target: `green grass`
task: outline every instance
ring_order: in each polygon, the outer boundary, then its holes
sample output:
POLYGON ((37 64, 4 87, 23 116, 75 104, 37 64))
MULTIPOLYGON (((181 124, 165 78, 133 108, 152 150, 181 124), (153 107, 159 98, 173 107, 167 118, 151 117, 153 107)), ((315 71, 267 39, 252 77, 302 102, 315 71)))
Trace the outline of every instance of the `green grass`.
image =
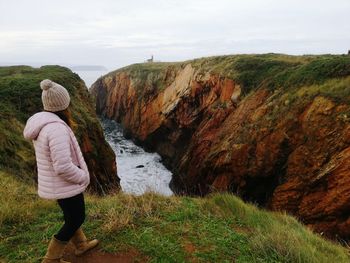
POLYGON ((69 69, 57 66, 46 66, 39 68, 33 68, 26 66, 15 66, 11 67, 0 67, 0 95, 1 99, 0 104, 0 169, 6 169, 23 178, 34 178, 33 172, 35 168, 35 157, 31 143, 24 139, 22 134, 26 120, 33 114, 42 110, 41 95, 41 90, 39 86, 40 81, 46 78, 49 78, 61 84, 67 88, 71 95, 73 103, 75 103, 74 108, 79 112, 86 111, 86 106, 81 105, 79 88, 83 85, 79 76, 71 72, 69 69))
POLYGON ((177 62, 172 63, 170 62, 155 62, 153 63, 139 63, 127 66, 116 70, 109 73, 102 77, 107 79, 112 78, 117 74, 121 72, 125 72, 133 81, 132 85, 136 90, 138 99, 140 99, 144 97, 146 93, 155 93, 159 90, 165 89, 175 78, 175 74, 169 74, 172 72, 176 72, 181 69, 183 63, 177 62))
MULTIPOLYGON (((109 172, 109 168, 114 161, 115 156, 112 150, 104 138, 102 129, 95 113, 92 100, 84 83, 77 74, 73 73, 70 69, 58 66, 45 66, 38 68, 34 68, 27 66, 14 66, 10 67, 0 67, 0 170, 5 170, 29 182, 36 178, 36 164, 34 152, 31 142, 26 141, 23 137, 23 130, 27 119, 36 112, 42 112, 41 91, 39 84, 42 80, 48 78, 62 85, 69 91, 71 99, 70 107, 74 119, 78 125, 78 129, 74 131, 82 147, 82 142, 86 142, 90 143, 92 148, 89 152, 85 152, 84 156, 91 171, 95 173, 96 177, 105 178, 109 172), (107 167, 108 172, 102 171, 101 167, 107 167)), ((106 189, 111 186, 102 185, 106 189)))
POLYGON ((316 84, 321 84, 329 79, 346 77, 350 75, 350 56, 340 55, 298 56, 292 56, 280 54, 263 54, 259 55, 245 55, 223 56, 204 58, 191 61, 191 63, 194 67, 203 72, 209 72, 234 79, 243 87, 243 93, 247 94, 251 91, 263 86, 272 89, 276 89, 281 87, 286 88, 306 86, 316 84))
MULTIPOLYGON (((344 247, 323 239, 310 231, 288 215, 264 211, 244 202, 237 197, 229 194, 215 194, 206 198, 174 197, 163 197, 151 194, 136 197, 119 193, 103 198, 87 195, 87 219, 84 225, 87 235, 96 237, 101 240, 103 250, 113 253, 124 252, 137 249, 142 257, 146 257, 152 262, 316 262, 349 262, 348 252, 344 247)), ((34 185, 28 186, 15 179, 9 174, 0 171, 0 261, 9 262, 39 262, 41 256, 45 254, 46 246, 50 238, 59 228, 62 222, 60 210, 54 202, 40 199, 36 195, 34 185)))
POLYGON ((217 56, 201 58, 182 62, 170 63, 140 63, 128 66, 109 73, 106 77, 113 77, 116 73, 125 72, 134 82, 134 86, 137 90, 139 99, 143 98, 147 90, 163 90, 174 78, 166 78, 168 72, 181 70, 185 65, 190 64, 201 74, 210 73, 233 79, 241 85, 243 94, 246 95, 260 87, 267 87, 272 90, 280 88, 288 88, 321 84, 330 79, 346 77, 350 75, 350 56, 342 55, 315 55, 295 56, 269 53, 271 54, 235 55, 217 56))
MULTIPOLYGON (((150 194, 139 197, 117 194, 103 198, 87 195, 88 216, 85 225, 86 232, 99 238, 105 251, 117 253, 135 249, 154 262, 240 262, 349 262, 348 252, 345 248, 319 237, 288 215, 261 210, 229 194, 217 194, 204 198, 175 197, 167 198, 150 194)), ((41 104, 39 82, 46 77, 64 85, 69 91, 72 97, 74 118, 78 120, 80 129, 75 132, 80 139, 84 134, 89 127, 89 138, 93 145, 98 145, 98 134, 102 134, 92 108, 92 104, 86 103, 90 98, 80 78, 68 69, 57 66, 47 66, 39 69, 24 66, 0 67, 0 262, 39 262, 46 249, 49 239, 61 226, 61 213, 56 204, 38 198, 33 180, 36 174, 34 153, 30 142, 25 141, 22 136, 25 121, 32 114, 41 110, 41 104)), ((288 118, 291 111, 301 109, 316 96, 320 95, 342 103, 348 103, 350 98, 350 58, 346 56, 325 55, 321 56, 291 56, 275 54, 212 57, 177 63, 149 63, 132 65, 117 71, 124 71, 134 79, 139 98, 145 96, 146 92, 161 90, 174 80, 175 73, 189 63, 200 73, 208 72, 233 79, 243 86, 243 94, 247 95, 259 87, 265 87, 276 90, 277 94, 271 101, 272 109, 260 121, 266 124, 281 117, 288 118)), ((94 148, 87 156, 89 160, 97 160, 102 162, 109 158, 101 157, 101 149, 94 148)), ((349 112, 339 112, 344 121, 348 121, 349 112)), ((217 108, 227 107, 223 104, 216 104, 217 108)), ((107 77, 112 77, 114 73, 110 73, 107 77)), ((107 161, 103 167, 111 163, 107 161)), ((247 137, 248 132, 242 132, 247 137)))

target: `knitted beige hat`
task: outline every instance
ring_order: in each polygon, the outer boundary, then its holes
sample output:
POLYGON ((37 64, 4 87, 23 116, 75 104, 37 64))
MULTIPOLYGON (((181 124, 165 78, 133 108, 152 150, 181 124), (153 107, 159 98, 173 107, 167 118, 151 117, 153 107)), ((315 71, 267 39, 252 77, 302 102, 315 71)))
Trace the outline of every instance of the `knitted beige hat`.
POLYGON ((42 101, 44 108, 44 110, 53 112, 65 110, 69 105, 70 101, 70 97, 68 92, 63 86, 48 79, 44 79, 46 80, 41 81, 40 86, 43 91, 42 92, 42 101))

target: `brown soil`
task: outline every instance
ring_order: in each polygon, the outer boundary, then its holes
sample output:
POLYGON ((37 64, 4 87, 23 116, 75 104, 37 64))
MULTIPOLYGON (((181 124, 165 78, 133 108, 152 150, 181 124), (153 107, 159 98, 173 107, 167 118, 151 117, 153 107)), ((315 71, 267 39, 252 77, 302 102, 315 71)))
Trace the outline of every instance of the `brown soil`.
POLYGON ((73 245, 69 245, 66 250, 63 258, 68 261, 72 263, 121 263, 148 262, 147 258, 141 254, 135 249, 129 250, 131 251, 115 254, 107 253, 103 251, 98 247, 92 250, 81 256, 74 256, 74 249, 73 245))

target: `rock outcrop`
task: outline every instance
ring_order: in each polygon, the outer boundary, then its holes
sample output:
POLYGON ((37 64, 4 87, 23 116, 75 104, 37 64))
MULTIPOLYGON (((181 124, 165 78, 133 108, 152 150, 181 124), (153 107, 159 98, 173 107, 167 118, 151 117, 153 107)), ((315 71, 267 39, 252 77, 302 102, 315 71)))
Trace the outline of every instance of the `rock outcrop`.
POLYGON ((71 109, 73 118, 77 124, 74 131, 81 147, 83 154, 89 169, 91 178, 90 189, 93 193, 103 194, 119 188, 119 180, 116 166, 115 155, 109 144, 105 141, 103 131, 95 112, 93 102, 83 81, 69 69, 57 66, 45 66, 37 69, 25 66, 15 66, 13 67, 0 67, 0 94, 1 98, 0 105, 0 170, 4 170, 20 179, 27 181, 31 181, 36 178, 36 166, 35 156, 32 144, 24 139, 22 133, 26 120, 33 114, 42 110, 41 95, 41 91, 39 84, 42 79, 48 78, 61 84, 67 88, 71 97, 71 109))
POLYGON ((96 98, 97 113, 122 123, 127 134, 146 147, 161 154, 165 163, 174 173, 172 186, 179 193, 203 195, 213 191, 228 191, 236 193, 245 199, 275 210, 284 210, 293 214, 316 231, 332 236, 350 237, 350 105, 350 58, 346 56, 292 56, 268 54, 264 55, 244 55, 206 58, 182 63, 167 63, 137 64, 110 73, 94 83, 92 90, 96 98))

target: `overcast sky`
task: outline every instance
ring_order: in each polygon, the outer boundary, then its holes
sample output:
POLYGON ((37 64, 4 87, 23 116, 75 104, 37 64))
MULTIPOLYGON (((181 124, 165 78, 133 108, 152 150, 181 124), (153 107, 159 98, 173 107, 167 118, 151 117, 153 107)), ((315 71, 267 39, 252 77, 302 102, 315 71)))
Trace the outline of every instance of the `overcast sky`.
POLYGON ((217 0, 75 0, 0 0, 0 64, 9 63, 31 63, 80 65, 84 64, 103 65, 110 69, 116 68, 137 62, 142 62, 153 54, 156 60, 167 61, 179 61, 199 57, 215 55, 245 53, 264 53, 268 52, 296 54, 346 53, 350 48, 350 0, 217 0))

